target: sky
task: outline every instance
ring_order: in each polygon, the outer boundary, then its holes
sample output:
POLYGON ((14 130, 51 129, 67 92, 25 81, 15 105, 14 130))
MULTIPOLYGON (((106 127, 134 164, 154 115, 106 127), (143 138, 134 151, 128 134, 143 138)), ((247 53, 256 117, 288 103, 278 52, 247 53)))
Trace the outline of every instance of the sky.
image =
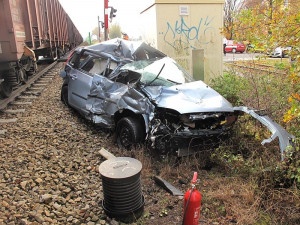
MULTIPOLYGON (((86 38, 93 29, 98 26, 97 20, 100 15, 100 21, 104 21, 104 0, 59 0, 62 6, 70 17, 77 28, 83 37, 86 38)), ((140 12, 144 10, 148 6, 150 6, 152 1, 150 0, 109 0, 108 5, 114 7, 117 11, 112 23, 117 23, 121 26, 121 31, 127 33, 130 38, 133 37, 138 38, 140 35, 139 22, 138 24, 140 12)))

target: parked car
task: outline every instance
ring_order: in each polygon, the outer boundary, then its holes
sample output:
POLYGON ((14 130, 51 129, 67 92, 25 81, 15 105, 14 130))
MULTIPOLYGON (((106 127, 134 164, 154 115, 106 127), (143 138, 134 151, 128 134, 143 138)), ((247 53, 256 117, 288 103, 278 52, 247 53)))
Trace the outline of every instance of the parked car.
MULTIPOLYGON (((161 52, 141 42, 133 42, 120 39, 114 39, 109 41, 83 48, 78 48, 70 57, 61 73, 64 80, 61 91, 61 98, 64 103, 77 110, 87 119, 101 126, 115 130, 117 143, 122 148, 128 149, 140 142, 146 142, 153 148, 163 154, 174 152, 180 156, 188 154, 196 150, 202 150, 204 141, 213 140, 213 143, 217 142, 219 137, 228 132, 241 112, 249 113, 260 121, 272 131, 272 139, 279 137, 282 153, 294 137, 265 115, 260 115, 256 112, 245 107, 234 107, 222 96, 203 82, 194 80, 191 75, 172 59, 161 52)), ((264 141, 270 142, 271 138, 264 141)))
POLYGON ((280 47, 275 48, 273 52, 270 55, 270 57, 276 57, 283 58, 289 54, 292 48, 290 47, 282 47, 278 46, 280 47))
POLYGON ((261 46, 252 45, 254 44, 250 44, 246 46, 248 47, 247 48, 246 51, 249 52, 259 53, 263 53, 265 52, 267 48, 263 46, 259 47, 261 46))
POLYGON ((225 46, 225 51, 228 52, 236 53, 237 52, 243 53, 246 49, 246 47, 244 43, 243 42, 239 42, 232 40, 228 40, 227 43, 226 48, 225 46))

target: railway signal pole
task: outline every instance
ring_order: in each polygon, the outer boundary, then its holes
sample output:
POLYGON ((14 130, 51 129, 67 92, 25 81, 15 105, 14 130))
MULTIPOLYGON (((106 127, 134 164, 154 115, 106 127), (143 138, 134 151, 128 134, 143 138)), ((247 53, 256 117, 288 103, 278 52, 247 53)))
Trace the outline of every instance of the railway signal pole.
POLYGON ((108 0, 104 0, 104 25, 105 23, 104 30, 104 37, 105 41, 108 40, 108 0))
POLYGON ((104 35, 105 41, 108 40, 108 32, 109 34, 108 25, 108 20, 110 17, 110 23, 114 17, 116 17, 117 8, 116 10, 114 7, 108 6, 108 1, 110 0, 104 0, 104 35), (110 16, 108 16, 108 10, 110 7, 110 16))

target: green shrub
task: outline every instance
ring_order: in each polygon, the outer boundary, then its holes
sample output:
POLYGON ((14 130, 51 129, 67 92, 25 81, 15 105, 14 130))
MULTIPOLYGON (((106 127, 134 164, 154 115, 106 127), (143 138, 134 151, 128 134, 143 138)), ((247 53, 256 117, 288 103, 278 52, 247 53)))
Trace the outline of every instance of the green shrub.
MULTIPOLYGON (((261 146, 260 143, 263 139, 271 137, 266 127, 262 126, 249 116, 246 115, 241 117, 235 127, 232 135, 228 141, 223 143, 219 148, 212 156, 212 160, 230 174, 257 177, 264 181, 263 185, 278 186, 282 185, 289 186, 295 182, 300 188, 300 158, 299 147, 295 146, 296 150, 292 155, 288 156, 286 162, 280 162, 280 152, 278 143, 274 142, 266 146, 261 146)), ((211 81, 211 86, 235 106, 243 105, 255 109, 266 109, 270 117, 275 121, 283 126, 299 140, 299 124, 296 122, 287 124, 283 122, 283 117, 290 106, 288 100, 291 92, 294 93, 294 87, 287 75, 283 74, 261 73, 250 71, 241 70, 238 71, 224 72, 224 75, 211 81)))
POLYGON ((242 77, 236 75, 236 74, 228 72, 224 72, 224 76, 218 77, 212 80, 211 83, 212 88, 218 92, 223 96, 231 103, 235 106, 238 106, 243 104, 242 100, 240 97, 240 93, 244 88, 248 86, 248 84, 247 80, 242 77))

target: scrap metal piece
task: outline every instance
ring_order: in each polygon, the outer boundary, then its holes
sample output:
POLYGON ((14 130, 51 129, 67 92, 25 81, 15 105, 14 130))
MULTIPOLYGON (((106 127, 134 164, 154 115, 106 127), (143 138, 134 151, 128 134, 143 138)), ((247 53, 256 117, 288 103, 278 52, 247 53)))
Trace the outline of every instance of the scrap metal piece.
POLYGON ((162 178, 158 176, 155 176, 154 179, 157 184, 164 188, 173 195, 176 196, 183 196, 184 194, 179 190, 172 185, 168 182, 162 178))
POLYGON ((290 146, 294 147, 295 137, 287 132, 286 130, 266 115, 261 115, 261 116, 255 112, 255 110, 248 109, 248 108, 243 106, 241 107, 233 107, 234 111, 241 111, 245 113, 249 114, 259 121, 264 125, 271 131, 272 135, 270 138, 263 140, 261 144, 264 145, 265 143, 269 143, 275 139, 277 136, 279 139, 279 141, 281 153, 281 160, 283 161, 285 158, 287 147, 290 146))

